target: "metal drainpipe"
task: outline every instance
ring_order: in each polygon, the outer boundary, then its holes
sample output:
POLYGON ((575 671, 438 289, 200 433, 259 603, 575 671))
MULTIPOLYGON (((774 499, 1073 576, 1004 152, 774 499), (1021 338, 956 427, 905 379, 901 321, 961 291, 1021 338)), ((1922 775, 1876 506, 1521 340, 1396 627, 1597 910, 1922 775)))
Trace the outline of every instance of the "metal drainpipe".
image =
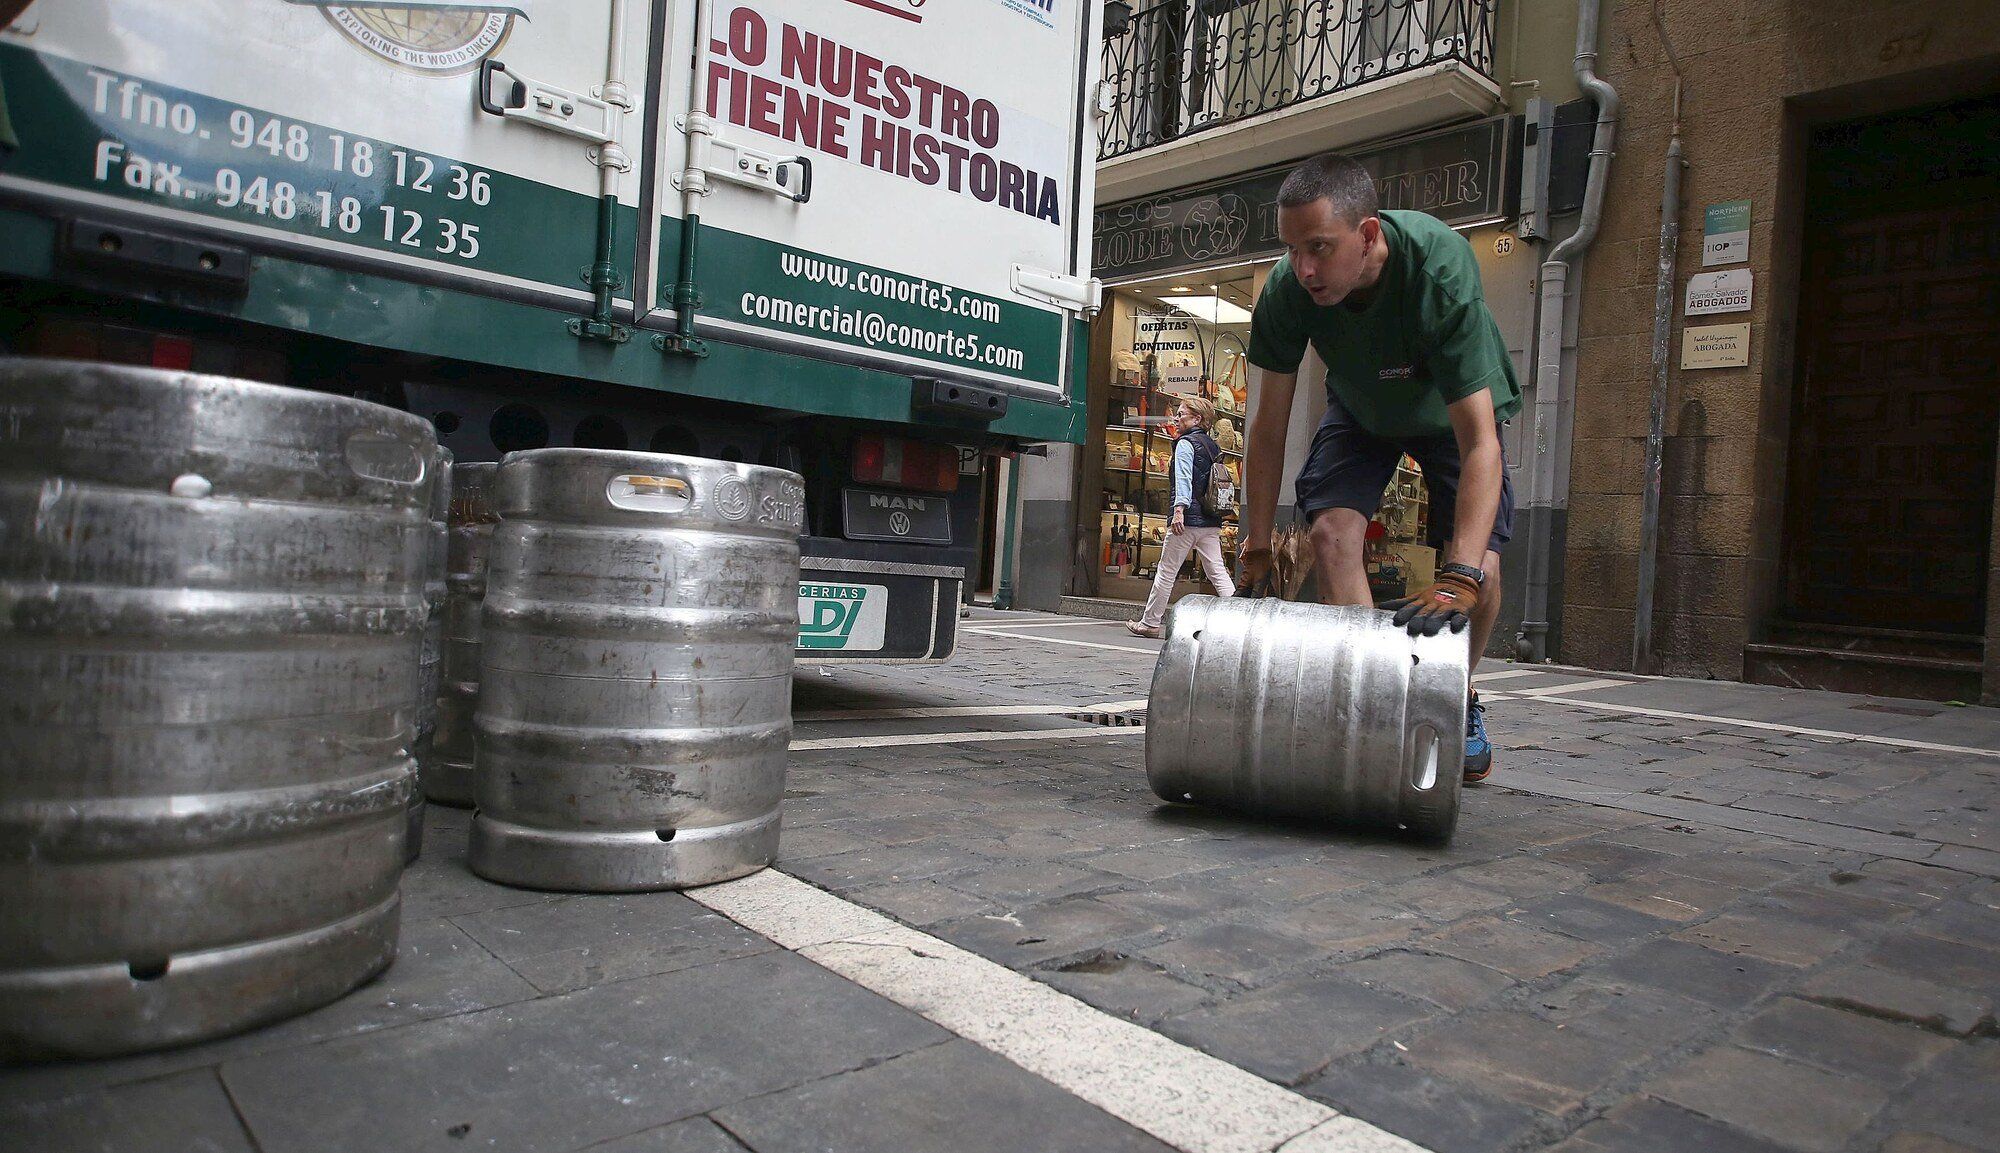
POLYGON ((1570 434, 1560 406, 1565 295, 1571 262, 1585 251, 1595 238, 1601 219, 1619 107, 1617 90, 1595 74, 1601 0, 1580 0, 1575 74, 1581 88, 1595 99, 1598 108, 1586 184, 1585 200, 1576 231, 1553 249, 1541 267, 1535 383, 1533 493, 1544 509, 1531 534, 1526 604, 1516 653, 1522 661, 1548 660, 1549 594, 1557 448, 1570 434))
POLYGON ((1007 490, 1002 523, 1002 547, 993 605, 996 610, 1009 610, 1013 609, 1014 593, 1013 572, 1017 530, 1017 512, 1019 500, 1020 458, 1017 453, 1008 457, 1005 484, 1007 490))
MULTIPOLYGON (((631 167, 629 155, 615 139, 598 147, 593 158, 600 170, 595 259, 586 277, 593 294, 593 310, 590 319, 571 319, 568 327, 574 336, 621 344, 630 338, 630 329, 613 321, 613 302, 616 289, 623 285, 615 264, 617 195, 619 175, 631 167)), ((624 20, 626 0, 610 0, 611 27, 604 84, 601 89, 602 100, 628 114, 632 107, 628 89, 622 78, 626 38, 624 20)))
POLYGON ((680 251, 672 298, 676 313, 675 332, 655 334, 653 344, 660 351, 697 358, 708 356, 706 343, 696 335, 696 321, 701 302, 696 277, 700 198, 710 191, 704 169, 709 131, 705 107, 699 52, 711 40, 712 0, 697 0, 694 15, 696 59, 691 68, 688 112, 686 117, 687 161, 680 178, 683 212, 680 228, 680 251))
POLYGON ((1664 427, 1667 403, 1670 347, 1679 227, 1681 173, 1684 166, 1680 116, 1681 87, 1676 81, 1674 128, 1668 148, 1662 189, 1661 220, 1652 352, 1652 386, 1646 454, 1632 662, 1633 672, 1647 672, 1652 662, 1652 627, 1662 489, 1664 427))

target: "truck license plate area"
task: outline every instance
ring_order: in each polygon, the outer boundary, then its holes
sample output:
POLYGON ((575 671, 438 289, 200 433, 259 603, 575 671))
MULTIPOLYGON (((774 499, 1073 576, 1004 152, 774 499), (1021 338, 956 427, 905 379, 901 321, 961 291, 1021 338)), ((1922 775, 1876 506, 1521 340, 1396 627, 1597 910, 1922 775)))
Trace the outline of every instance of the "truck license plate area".
POLYGON ((945 495, 848 488, 843 490, 844 534, 847 539, 942 544, 951 544, 950 501, 945 495))

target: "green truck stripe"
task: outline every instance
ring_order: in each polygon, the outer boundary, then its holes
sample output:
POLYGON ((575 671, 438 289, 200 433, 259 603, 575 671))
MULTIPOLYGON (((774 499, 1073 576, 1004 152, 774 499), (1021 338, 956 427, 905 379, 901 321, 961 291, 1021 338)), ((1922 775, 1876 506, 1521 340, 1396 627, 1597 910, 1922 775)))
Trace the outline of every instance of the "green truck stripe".
MULTIPOLYGON (((909 376, 847 366, 722 342, 709 333, 712 355, 701 360, 662 355, 643 334, 623 346, 576 340, 563 328, 567 313, 460 292, 444 291, 380 276, 348 272, 277 256, 256 256, 246 293, 232 302, 176 300, 175 307, 384 348, 807 413, 893 423, 924 424, 912 415, 909 376)), ((55 277, 56 222, 36 214, 0 208, 0 275, 47 281, 55 277)), ((1006 416, 990 426, 994 433, 1024 440, 1082 442, 1086 429, 1080 406, 1014 398, 1006 416)), ((136 283, 131 295, 146 295, 136 283)))

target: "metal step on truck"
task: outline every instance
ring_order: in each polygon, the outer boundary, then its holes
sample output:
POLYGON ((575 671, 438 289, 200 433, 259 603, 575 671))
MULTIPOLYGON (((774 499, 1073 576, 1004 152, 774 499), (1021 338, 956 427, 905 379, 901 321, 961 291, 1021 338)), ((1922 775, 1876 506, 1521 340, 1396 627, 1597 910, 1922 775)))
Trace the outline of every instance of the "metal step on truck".
POLYGON ((1099 300, 1088 266, 1100 6, 1091 0, 407 0, 385 7, 279 0, 0 0, 0 352, 173 367, 365 397, 427 416, 460 462, 543 446, 630 448, 782 466, 807 479, 799 616, 801 660, 941 661, 952 654, 964 585, 980 561, 984 478, 998 460, 1036 443, 1083 439, 1084 322, 1099 300))

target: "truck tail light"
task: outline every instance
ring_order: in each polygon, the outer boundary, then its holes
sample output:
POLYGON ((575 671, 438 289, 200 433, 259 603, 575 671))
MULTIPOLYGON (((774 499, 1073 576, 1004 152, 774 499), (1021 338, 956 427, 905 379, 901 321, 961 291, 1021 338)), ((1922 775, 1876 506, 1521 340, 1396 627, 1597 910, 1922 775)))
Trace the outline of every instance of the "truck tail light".
POLYGON ((186 371, 193 367, 195 352, 195 342, 188 339, 164 335, 154 335, 151 344, 151 365, 156 368, 186 371))
POLYGON ((863 483, 879 484, 929 492, 948 493, 955 491, 959 483, 958 448, 895 437, 863 436, 854 441, 851 459, 854 480, 863 483))

